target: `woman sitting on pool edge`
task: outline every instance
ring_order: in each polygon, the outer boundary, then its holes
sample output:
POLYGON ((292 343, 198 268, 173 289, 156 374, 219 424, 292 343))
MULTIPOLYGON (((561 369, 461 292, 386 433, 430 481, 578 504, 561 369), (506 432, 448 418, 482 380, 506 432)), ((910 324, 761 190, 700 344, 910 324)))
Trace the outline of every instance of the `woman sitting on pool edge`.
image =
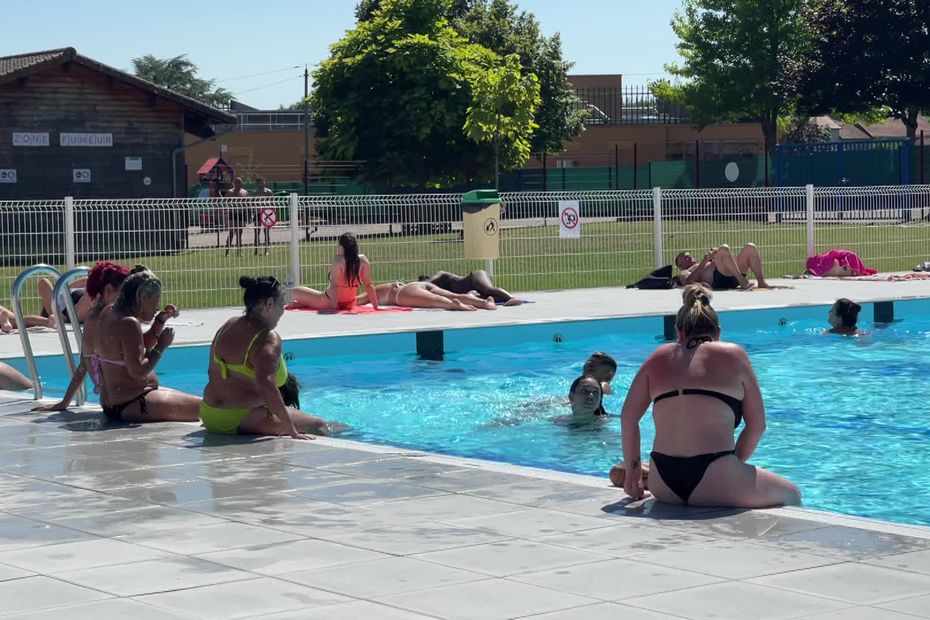
POLYGON ((174 330, 165 326, 153 347, 147 348, 141 323, 153 321, 161 301, 161 281, 150 271, 142 265, 135 267, 123 283, 115 302, 101 311, 95 339, 93 363, 101 375, 100 402, 105 416, 110 420, 136 423, 174 421, 193 422, 198 420, 199 399, 189 394, 161 387, 154 369, 174 339, 174 330))
POLYGON ((291 292, 293 303, 297 306, 310 308, 316 310, 346 310, 355 307, 359 285, 363 286, 374 309, 378 310, 378 303, 372 280, 370 261, 363 255, 359 254, 357 239, 353 233, 347 231, 338 238, 337 253, 332 260, 329 273, 329 285, 325 291, 321 292, 305 286, 294 286, 291 292))
POLYGON ((676 320, 678 343, 660 346, 642 365, 629 389, 621 414, 623 453, 626 472, 624 490, 634 501, 645 497, 639 423, 650 404, 654 403, 655 440, 650 462, 649 490, 659 501, 676 504, 757 508, 801 504, 800 492, 790 481, 746 462, 754 451, 765 429, 765 412, 757 379, 746 352, 737 345, 720 341, 720 326, 717 314, 710 304, 710 293, 703 285, 689 285, 683 292, 683 303, 676 320), (734 445, 733 430, 743 420, 745 426, 734 445))
POLYGON ((244 290, 245 314, 226 321, 217 333, 210 348, 209 380, 199 407, 201 420, 207 431, 225 434, 288 435, 296 439, 312 439, 307 434, 327 436, 331 432, 323 419, 286 407, 279 389, 287 383, 288 373, 281 351, 282 341, 275 329, 284 311, 286 288, 274 277, 243 277, 238 282, 244 290))
MULTIPOLYGON (((377 297, 377 303, 374 307, 383 306, 392 306, 416 308, 431 308, 458 311, 473 311, 477 309, 495 310, 497 306, 493 298, 483 299, 473 294, 459 294, 451 293, 428 282, 419 281, 405 284, 401 282, 385 283, 373 286, 377 297)), ((357 305, 363 305, 369 303, 370 299, 367 293, 357 297, 357 305)))
POLYGON ((861 310, 861 306, 847 298, 840 298, 831 306, 828 316, 828 321, 832 328, 824 333, 837 334, 847 336, 854 336, 862 333, 857 326, 858 316, 861 310))
MULTIPOLYGON (((93 304, 87 313, 83 325, 81 348, 81 359, 64 396, 60 402, 54 404, 36 407, 31 411, 42 412, 63 411, 67 409, 79 387, 83 384, 85 376, 91 368, 94 352, 94 343, 99 322, 99 316, 102 310, 116 301, 123 283, 129 274, 129 268, 108 261, 98 262, 90 272, 86 280, 86 296, 93 300, 93 304)), ((155 345, 158 336, 155 327, 160 325, 159 334, 166 319, 163 311, 155 320, 152 327, 146 335, 145 342, 147 349, 155 345)), ((99 390, 99 377, 97 373, 91 372, 95 390, 99 390)))

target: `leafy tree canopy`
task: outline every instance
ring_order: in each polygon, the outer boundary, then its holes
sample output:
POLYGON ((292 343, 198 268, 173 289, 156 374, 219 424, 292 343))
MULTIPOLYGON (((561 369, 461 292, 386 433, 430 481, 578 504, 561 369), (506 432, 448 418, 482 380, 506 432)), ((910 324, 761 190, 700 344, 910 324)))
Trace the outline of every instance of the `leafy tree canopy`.
POLYGON ((837 111, 854 115, 866 110, 887 109, 892 117, 902 120, 911 138, 916 134, 919 114, 930 112, 930 3, 925 0, 810 0, 803 13, 812 41, 809 52, 800 57, 794 68, 794 75, 803 108, 815 114, 837 111))
POLYGON ((786 59, 802 53, 808 40, 800 9, 806 0, 685 0, 683 8, 673 16, 672 27, 679 39, 677 48, 683 60, 682 64, 666 67, 671 73, 686 80, 681 86, 681 98, 688 105, 690 117, 701 126, 717 121, 734 121, 752 119, 760 122, 769 148, 774 148, 779 117, 792 109, 792 94, 788 88, 786 59))
POLYGON ((197 77, 198 70, 195 64, 183 55, 162 59, 149 54, 141 57, 132 59, 133 69, 136 76, 173 91, 200 101, 208 105, 220 107, 228 106, 232 97, 231 93, 221 88, 215 88, 215 82, 197 77))

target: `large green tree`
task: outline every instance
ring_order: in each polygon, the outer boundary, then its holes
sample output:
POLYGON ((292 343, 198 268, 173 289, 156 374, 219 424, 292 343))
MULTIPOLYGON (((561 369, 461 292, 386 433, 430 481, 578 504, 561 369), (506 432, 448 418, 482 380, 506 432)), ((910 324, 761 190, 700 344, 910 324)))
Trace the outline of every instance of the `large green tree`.
MULTIPOLYGON (((475 103, 476 85, 481 75, 500 66, 501 58, 485 47, 469 42, 452 27, 447 17, 452 0, 383 0, 378 11, 359 23, 331 48, 331 54, 314 74, 313 98, 322 157, 329 159, 363 160, 362 180, 396 186, 445 185, 491 172, 493 149, 468 139, 464 130, 468 108, 475 103)), ((526 163, 512 142, 529 136, 507 136, 502 138, 502 167, 514 167, 526 163)))
POLYGON ((926 0, 813 0, 803 13, 812 37, 811 49, 798 62, 796 77, 802 107, 813 113, 822 113, 836 111, 850 113, 885 108, 892 117, 902 120, 907 129, 907 135, 913 139, 917 131, 919 114, 930 112, 930 2, 926 0))
POLYGON ((478 143, 489 143, 494 145, 495 187, 499 187, 500 158, 501 146, 506 144, 513 152, 506 158, 511 161, 527 161, 531 152, 530 137, 537 126, 534 120, 534 114, 540 101, 538 77, 533 73, 523 74, 519 56, 513 54, 506 57, 503 63, 488 70, 478 70, 472 79, 473 103, 469 106, 464 127, 466 134, 478 143))
POLYGON ((573 64, 562 58, 561 40, 558 32, 549 38, 542 35, 538 21, 532 13, 521 11, 509 0, 470 0, 470 10, 453 21, 458 31, 471 41, 482 45, 502 56, 517 54, 525 74, 535 74, 539 81, 541 100, 535 114, 536 129, 530 145, 531 151, 539 153, 561 151, 567 142, 584 131, 585 112, 579 108, 576 91, 566 77, 573 64))
POLYGON ((222 107, 228 106, 232 96, 231 93, 221 88, 216 88, 214 80, 205 80, 197 76, 197 66, 184 55, 177 56, 170 58, 158 58, 152 55, 147 55, 132 59, 133 68, 136 76, 158 85, 202 102, 208 105, 222 107))
POLYGON ((684 79, 680 87, 682 100, 687 104, 690 118, 701 126, 717 121, 755 120, 760 123, 769 149, 775 146, 779 118, 793 110, 787 59, 803 52, 808 40, 801 12, 802 5, 808 0, 685 0, 682 9, 674 14, 672 27, 679 39, 677 48, 683 60, 680 64, 667 67, 672 74, 684 79))

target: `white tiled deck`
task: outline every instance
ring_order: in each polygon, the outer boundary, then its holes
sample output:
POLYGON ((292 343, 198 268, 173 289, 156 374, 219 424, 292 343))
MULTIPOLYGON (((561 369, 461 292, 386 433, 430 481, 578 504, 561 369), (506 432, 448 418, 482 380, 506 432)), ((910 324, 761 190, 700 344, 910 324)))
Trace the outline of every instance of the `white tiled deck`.
MULTIPOLYGON (((46 416, 23 413, 33 402, 5 393, 0 404, 0 618, 298 618, 303 619, 536 618, 553 620, 615 618, 842 618, 883 619, 930 618, 930 528, 908 527, 803 510, 735 511, 662 507, 650 501, 631 505, 603 480, 325 439, 310 442, 207 436, 196 424, 159 424, 136 427, 100 427, 100 415, 92 410, 46 416)), ((679 306, 679 293, 603 289, 528 295, 537 303, 490 313, 420 312, 349 316, 287 313, 280 330, 287 337, 369 333, 671 312, 679 306)), ((830 303, 837 295, 863 300, 930 296, 930 281, 905 283, 794 281, 795 289, 750 293, 719 293, 715 305, 728 308, 830 303)), ((179 325, 177 342, 206 342, 231 311, 186 312, 182 319, 203 325, 179 325)), ((37 351, 52 353, 59 347, 55 334, 33 334, 37 351)), ((20 355, 18 338, 0 338, 2 356, 20 355)))

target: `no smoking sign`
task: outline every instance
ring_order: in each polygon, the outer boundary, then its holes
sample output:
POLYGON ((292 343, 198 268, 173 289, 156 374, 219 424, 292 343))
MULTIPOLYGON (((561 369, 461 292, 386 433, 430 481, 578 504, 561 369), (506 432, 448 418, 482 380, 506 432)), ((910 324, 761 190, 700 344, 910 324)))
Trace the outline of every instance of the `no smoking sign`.
POLYGON ((270 207, 266 207, 260 211, 259 218, 262 226, 266 228, 272 228, 276 225, 278 218, 276 210, 270 207))

